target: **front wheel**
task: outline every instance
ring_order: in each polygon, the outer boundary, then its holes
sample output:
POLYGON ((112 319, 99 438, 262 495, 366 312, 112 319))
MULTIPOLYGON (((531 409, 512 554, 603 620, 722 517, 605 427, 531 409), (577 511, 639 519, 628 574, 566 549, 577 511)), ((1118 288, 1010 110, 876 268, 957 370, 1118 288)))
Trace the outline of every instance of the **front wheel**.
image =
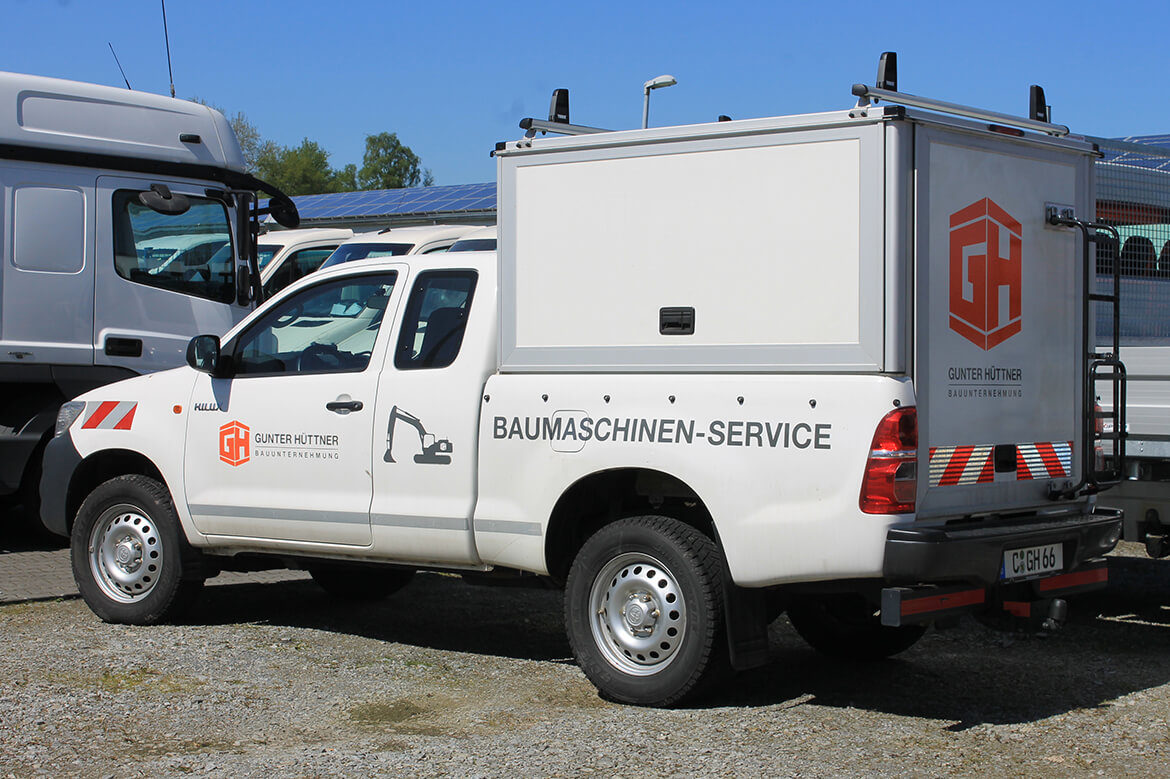
POLYGON ((96 614, 107 622, 143 625, 156 623, 180 613, 193 601, 204 583, 198 575, 198 554, 186 541, 167 489, 156 480, 142 475, 123 475, 105 482, 95 489, 82 504, 71 533, 71 554, 74 577, 83 599, 96 614))
POLYGON ((566 582, 565 609, 566 627, 578 664, 604 697, 619 702, 652 706, 672 706, 703 691, 726 665, 726 639, 724 635, 721 555, 713 541, 696 529, 669 517, 647 516, 625 519, 603 527, 583 545, 575 559, 566 582))

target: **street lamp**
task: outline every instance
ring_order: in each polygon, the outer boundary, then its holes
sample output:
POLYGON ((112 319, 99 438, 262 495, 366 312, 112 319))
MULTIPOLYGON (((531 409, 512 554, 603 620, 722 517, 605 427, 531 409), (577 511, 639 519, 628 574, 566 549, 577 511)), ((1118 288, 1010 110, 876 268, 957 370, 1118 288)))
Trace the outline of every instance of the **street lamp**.
POLYGON ((672 75, 661 75, 644 83, 644 102, 642 124, 643 129, 648 128, 648 115, 650 94, 651 90, 674 85, 678 83, 672 75))

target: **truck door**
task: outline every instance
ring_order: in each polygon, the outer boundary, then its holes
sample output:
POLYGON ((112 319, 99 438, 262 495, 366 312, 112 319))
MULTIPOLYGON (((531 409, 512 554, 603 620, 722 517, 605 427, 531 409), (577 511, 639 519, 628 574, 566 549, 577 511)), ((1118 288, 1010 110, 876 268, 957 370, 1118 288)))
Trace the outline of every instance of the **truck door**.
POLYGON ((199 333, 225 333, 250 310, 236 303, 234 235, 230 211, 224 201, 207 196, 206 188, 179 181, 103 176, 97 179, 98 224, 94 302, 94 344, 97 364, 116 365, 142 373, 182 365, 188 340, 199 333), (172 193, 186 198, 190 207, 181 214, 161 214, 140 203, 137 195, 162 182, 172 193))
POLYGON ((916 377, 919 429, 919 517, 1053 505, 1048 496, 1050 485, 1064 486, 1080 477, 1080 429, 1084 359, 1081 342, 1083 288, 1079 234, 1072 229, 1047 225, 1044 215, 1047 203, 1074 208, 1078 217, 1091 219, 1090 149, 969 134, 921 123, 916 130, 916 377))
POLYGON ((187 503, 196 528, 202 533, 270 540, 367 546, 370 542, 371 446, 375 404, 376 388, 391 329, 382 325, 393 318, 399 270, 381 270, 322 281, 285 298, 222 347, 235 366, 234 378, 214 379, 204 373, 199 375, 190 401, 184 464, 187 503))
POLYGON ((95 173, 91 170, 5 161, 0 169, 0 198, 4 203, 4 213, 0 215, 0 237, 4 242, 5 267, 3 271, 0 363, 92 365, 93 357, 94 209, 95 173))
POLYGON ((469 269, 424 271, 417 276, 410 291, 394 353, 381 377, 374 419, 374 494, 371 509, 375 545, 407 561, 448 563, 478 563, 471 527, 476 485, 478 424, 483 383, 494 364, 495 289, 480 287, 479 273, 469 269))

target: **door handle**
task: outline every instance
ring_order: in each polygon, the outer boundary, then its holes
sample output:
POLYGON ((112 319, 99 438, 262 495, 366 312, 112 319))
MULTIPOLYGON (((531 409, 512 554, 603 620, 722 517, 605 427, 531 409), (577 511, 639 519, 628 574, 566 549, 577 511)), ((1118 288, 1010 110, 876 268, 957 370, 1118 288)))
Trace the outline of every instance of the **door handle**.
POLYGON ((349 401, 337 401, 327 402, 325 406, 327 410, 342 414, 352 412, 360 411, 363 407, 363 403, 359 400, 351 400, 349 401))

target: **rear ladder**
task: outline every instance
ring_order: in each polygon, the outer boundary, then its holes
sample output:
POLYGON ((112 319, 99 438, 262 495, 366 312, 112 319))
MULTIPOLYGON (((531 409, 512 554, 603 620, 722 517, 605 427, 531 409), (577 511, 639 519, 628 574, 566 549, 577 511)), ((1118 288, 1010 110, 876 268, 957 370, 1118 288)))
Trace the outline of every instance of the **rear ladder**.
POLYGON ((1067 498, 1082 494, 1093 494, 1118 484, 1123 478, 1125 462, 1126 418, 1126 370, 1120 358, 1120 263, 1116 258, 1112 264, 1112 289, 1109 293, 1093 291, 1097 252, 1090 252, 1090 244, 1098 246, 1109 239, 1115 248, 1121 242, 1116 229, 1109 225, 1076 219, 1072 214, 1058 207, 1050 206, 1046 215, 1049 224, 1076 227, 1082 232, 1082 264, 1084 290, 1082 317, 1082 349, 1087 361, 1084 375, 1082 421, 1081 482, 1065 488, 1053 484, 1049 495, 1054 499, 1067 498), (1092 316, 1092 302, 1111 306, 1112 328, 1111 352, 1100 352, 1095 349, 1096 318, 1092 316), (1098 391, 1104 384, 1109 387, 1113 401, 1111 410, 1101 411, 1098 391), (1098 463, 1097 453, 1107 441, 1110 445, 1113 456, 1098 463))

